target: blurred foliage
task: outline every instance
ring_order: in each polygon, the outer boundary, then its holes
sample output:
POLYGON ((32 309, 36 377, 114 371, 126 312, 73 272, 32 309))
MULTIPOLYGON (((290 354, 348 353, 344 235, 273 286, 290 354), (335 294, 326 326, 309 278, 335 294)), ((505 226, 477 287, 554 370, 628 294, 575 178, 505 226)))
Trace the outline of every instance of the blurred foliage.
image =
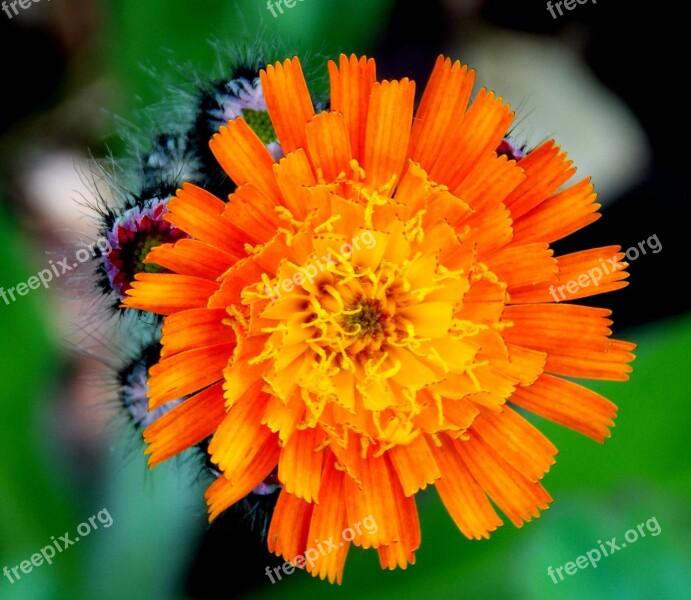
POLYGON ((337 4, 320 0, 298 0, 296 6, 273 18, 264 0, 232 2, 225 0, 206 0, 202 5, 176 0, 150 0, 144 3, 133 0, 111 0, 112 7, 109 52, 109 59, 125 89, 126 97, 141 99, 143 106, 160 101, 163 93, 143 66, 161 72, 170 72, 171 52, 174 62, 211 74, 216 67, 216 55, 212 41, 231 43, 251 43, 258 40, 303 52, 319 52, 329 56, 340 52, 362 52, 368 49, 387 22, 387 16, 393 5, 393 0, 345 0, 337 4))
MULTIPOLYGON (((50 428, 39 416, 49 414, 49 400, 46 395, 55 383, 59 357, 49 331, 46 299, 41 288, 8 304, 0 299, 0 327, 3 351, 0 363, 0 421, 2 428, 0 439, 0 559, 12 566, 26 559, 50 542, 50 536, 60 534, 75 524, 75 508, 77 500, 69 486, 65 486, 59 463, 51 459, 55 441, 49 436, 50 428)), ((30 254, 27 242, 17 232, 17 225, 0 199, 0 256, 17 260, 3 260, 0 267, 0 286, 8 290, 37 272, 36 267, 28 264, 26 259, 30 254)), ((19 581, 12 585, 12 592, 17 592, 16 598, 35 598, 36 588, 52 589, 59 595, 64 583, 74 582, 79 557, 75 551, 63 559, 59 578, 57 571, 40 570, 22 576, 34 580, 29 584, 19 581)), ((6 597, 9 581, 2 579, 2 597, 6 597)))

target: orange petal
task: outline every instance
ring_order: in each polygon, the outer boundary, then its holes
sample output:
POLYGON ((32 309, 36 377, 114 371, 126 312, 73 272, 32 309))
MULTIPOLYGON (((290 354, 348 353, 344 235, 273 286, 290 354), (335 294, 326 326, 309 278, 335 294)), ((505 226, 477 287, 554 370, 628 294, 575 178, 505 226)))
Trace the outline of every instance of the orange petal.
POLYGON ((611 320, 605 318, 612 312, 608 310, 568 304, 509 305, 504 312, 504 318, 512 322, 514 326, 504 329, 503 336, 507 342, 546 352, 548 356, 545 370, 553 373, 576 377, 622 380, 628 379, 627 374, 633 369, 627 364, 635 358, 629 352, 635 348, 634 344, 609 339, 611 320))
POLYGON ((222 217, 226 204, 210 193, 192 184, 185 183, 168 204, 169 211, 164 219, 194 237, 235 257, 245 256, 242 244, 235 243, 235 236, 236 230, 229 221, 222 217))
POLYGON ((462 226, 467 226, 470 231, 463 239, 464 245, 469 248, 476 244, 478 249, 478 258, 484 260, 486 256, 507 245, 513 238, 512 222, 510 217, 510 213, 501 202, 496 202, 472 214, 462 221, 462 226))
POLYGON ((522 475, 510 465, 490 446, 471 434, 470 439, 463 441, 454 441, 453 444, 461 460, 472 476, 482 487, 490 497, 504 513, 517 527, 521 527, 524 522, 539 516, 539 510, 547 508, 552 499, 539 483, 530 481, 522 475))
POLYGON ((435 461, 432 453, 428 446, 425 435, 420 435, 408 445, 398 445, 391 448, 388 452, 388 456, 395 471, 405 496, 411 496, 435 482, 441 476, 441 472, 435 461))
POLYGON ((595 221, 601 216, 598 211, 601 205, 595 202, 596 196, 588 178, 569 187, 547 199, 531 210, 514 220, 514 243, 545 242, 551 243, 563 238, 595 221))
POLYGON ((513 118, 508 105, 504 104, 501 98, 495 98, 494 94, 483 88, 478 94, 468 111, 461 119, 460 123, 445 139, 445 143, 437 161, 427 169, 432 179, 454 189, 469 175, 485 156, 496 151, 513 118))
POLYGON ((324 440, 325 434, 319 427, 296 431, 289 439, 282 451, 278 466, 278 478, 284 485, 286 491, 308 502, 319 503, 319 491, 320 487, 324 452, 315 450, 324 440))
POLYGON ((306 139, 305 126, 314 116, 314 110, 312 102, 298 58, 294 56, 293 60, 287 59, 282 63, 278 62, 274 65, 268 65, 266 69, 260 72, 260 78, 269 114, 284 155, 306 146, 306 139))
MULTIPOLYGON (((494 353, 489 355, 488 365, 474 369, 475 380, 486 393, 477 393, 467 398, 474 404, 480 404, 488 407, 496 411, 501 410, 507 397, 511 395, 519 384, 527 385, 533 383, 544 370, 546 361, 546 353, 530 350, 509 344, 507 347, 510 353, 507 357, 494 353)), ((478 358, 482 358, 486 355, 479 354, 478 358)))
POLYGON ((368 456, 365 460, 360 456, 360 463, 357 471, 363 480, 361 488, 351 477, 346 477, 344 493, 349 523, 354 523, 370 516, 378 526, 376 531, 364 531, 362 536, 353 540, 353 544, 367 548, 390 544, 397 540, 397 532, 395 516, 397 510, 396 503, 398 499, 394 494, 391 476, 384 457, 368 456))
POLYGON ((564 153, 560 154, 560 150, 551 139, 529 153, 520 161, 520 166, 526 173, 527 179, 516 188, 504 201, 514 220, 518 218, 537 206, 548 198, 563 184, 567 182, 576 171, 564 153))
POLYGON ((503 282, 508 284, 507 290, 513 301, 513 289, 523 288, 535 285, 539 282, 555 277, 559 270, 556 259, 553 258, 553 252, 546 243, 536 243, 526 245, 510 247, 499 251, 484 260, 492 271, 503 282))
POLYGON ((248 454, 248 460, 234 471, 232 481, 221 475, 215 482, 210 485, 205 494, 209 510, 209 520, 213 520, 227 508, 243 498, 248 494, 272 472, 276 465, 280 450, 274 436, 264 438, 260 437, 255 440, 256 445, 252 453, 248 454))
POLYGON ((381 568, 392 570, 398 567, 405 569, 408 563, 415 564, 415 551, 419 548, 421 541, 421 533, 417 509, 414 497, 406 497, 393 469, 389 463, 389 469, 394 490, 395 504, 395 511, 397 538, 393 544, 378 547, 381 568))
MULTIPOLYGON (((275 365, 265 375, 265 379, 277 397, 284 399, 293 398, 294 395, 301 397, 299 386, 304 377, 310 375, 313 363, 311 357, 300 356, 299 352, 304 353, 305 348, 299 344, 295 344, 296 347, 291 348, 287 353, 281 352, 281 361, 285 366, 281 369, 277 369, 275 365), (288 355, 284 359, 284 354, 288 355)), ((290 436, 287 433, 285 440, 290 436)))
POLYGON ((627 286, 628 282, 622 281, 630 276, 625 270, 628 264, 622 261, 625 256, 617 245, 601 248, 595 248, 566 255, 557 258, 559 270, 558 283, 562 285, 574 280, 579 284, 576 292, 572 294, 565 288, 566 295, 559 292, 557 297, 561 300, 563 295, 569 300, 586 297, 627 286))
POLYGON ((346 429, 345 441, 342 443, 334 441, 329 447, 335 456, 339 464, 339 468, 343 469, 350 479, 354 480, 356 484, 360 487, 362 486, 362 475, 361 468, 363 464, 360 455, 360 450, 357 443, 348 443, 349 440, 355 439, 356 435, 348 436, 346 429))
POLYGON ((501 373, 508 378, 522 385, 528 385, 535 382, 545 367, 546 360, 546 356, 545 352, 522 347, 511 343, 506 343, 506 347, 508 351, 508 356, 499 355, 495 353, 495 358, 493 366, 496 371, 501 373))
POLYGON ((453 194, 466 201, 475 211, 481 211, 495 204, 498 200, 502 200, 526 179, 525 171, 514 161, 509 161, 505 155, 498 156, 493 152, 489 152, 480 158, 475 167, 453 190, 453 194))
POLYGON ((283 445, 288 440, 295 430, 297 426, 303 419, 305 412, 305 404, 299 394, 294 394, 286 404, 283 401, 279 396, 272 395, 261 423, 263 423, 272 431, 279 434, 279 440, 283 445))
POLYGON ((479 413, 479 408, 465 398, 454 400, 443 398, 443 409, 444 417, 453 425, 463 431, 469 427, 479 413))
POLYGON ((482 280, 473 283, 468 291, 464 296, 462 309, 455 315, 460 318, 474 323, 492 325, 498 321, 505 309, 506 299, 506 292, 503 286, 486 280, 482 280))
POLYGON ((634 360, 635 356, 630 352, 637 347, 633 343, 617 340, 609 340, 607 347, 602 351, 596 351, 590 350, 579 352, 575 355, 549 355, 545 367, 546 372, 575 378, 602 379, 618 381, 625 381, 629 379, 629 374, 633 368, 628 364, 634 360))
POLYGON ((430 445, 443 476, 436 482, 435 486, 444 505, 461 532, 467 537, 477 539, 488 538, 490 533, 502 525, 502 521, 497 514, 488 500, 482 488, 472 476, 456 451, 451 439, 446 436, 439 436, 440 447, 430 445))
POLYGON ((221 385, 218 383, 189 398, 155 421, 144 430, 144 440, 149 444, 145 451, 150 455, 148 464, 151 468, 184 450, 198 444, 214 432, 226 415, 225 405, 221 385))
MULTIPOLYGON (((412 120, 415 89, 415 83, 405 78, 400 81, 387 81, 373 84, 367 120, 364 154, 362 165, 365 171, 365 183, 375 189, 381 188, 390 182, 393 175, 401 176, 406 160, 412 120)), ((391 186, 387 191, 390 196, 395 189, 391 186)))
POLYGON ((544 373, 537 382, 530 386, 517 388, 510 400, 514 404, 550 420, 570 428, 592 438, 601 443, 610 435, 609 428, 613 426, 617 410, 616 405, 600 395, 579 385, 544 373))
POLYGON ((630 276, 625 270, 627 263, 621 262, 625 255, 619 251, 619 245, 576 252, 556 258, 557 273, 548 275, 544 270, 534 285, 527 284, 517 285, 510 289, 511 303, 531 303, 568 301, 616 290, 627 286, 629 282, 623 281, 630 276))
POLYGON ((305 264, 312 242, 312 234, 307 231, 303 231, 294 235, 289 234, 287 235, 280 234, 267 244, 261 247, 259 251, 253 255, 253 261, 267 273, 276 274, 280 277, 279 266, 287 259, 298 265, 305 264))
POLYGON ((248 365, 246 360, 235 360, 228 363, 223 371, 224 382, 223 386, 226 400, 226 406, 229 410, 240 400, 250 393, 255 394, 265 386, 262 377, 269 368, 265 363, 248 365))
POLYGON ((503 407, 502 412, 494 412, 481 406, 481 413, 473 422, 469 430, 470 434, 479 438, 485 446, 491 447, 508 463, 530 481, 540 480, 554 462, 557 450, 548 439, 519 414, 508 407, 503 407))
POLYGON ((208 299, 208 308, 216 308, 225 309, 230 306, 242 304, 242 293, 246 286, 262 280, 262 274, 265 273, 264 269, 254 261, 254 257, 249 257, 239 261, 222 276, 220 286, 216 286, 216 290, 208 299))
POLYGON ((235 336, 231 328, 224 325, 223 321, 227 316, 227 311, 222 309, 211 309, 201 308, 182 311, 169 316, 163 322, 161 345, 162 343, 161 357, 168 357, 190 349, 211 346, 221 343, 231 343, 235 340, 235 336))
POLYGON ((446 188, 438 185, 431 181, 425 170, 416 162, 409 161, 407 168, 399 183, 395 196, 396 203, 404 206, 408 209, 402 214, 402 218, 410 219, 421 210, 425 209, 428 205, 430 198, 432 192, 437 190, 446 192, 446 188))
POLYGON ((268 550, 296 564, 294 558, 302 556, 302 567, 297 560, 299 568, 304 568, 304 555, 302 554, 309 544, 309 529, 313 510, 315 505, 302 500, 282 489, 273 512, 267 538, 268 550))
POLYGON ((505 329, 502 335, 507 342, 549 352, 565 352, 571 350, 577 351, 587 349, 603 350, 607 347, 612 321, 607 318, 612 312, 606 309, 565 304, 537 304, 533 305, 506 306, 502 317, 514 325, 505 329))
POLYGON ((149 387, 150 411, 164 403, 180 398, 197 391, 220 380, 225 366, 230 358, 235 347, 235 341, 199 348, 195 348, 162 359, 150 369, 149 387))
POLYGON ((344 114, 353 157, 361 163, 364 156, 367 115, 369 106, 371 90, 376 78, 376 69, 374 60, 363 56, 359 60, 354 54, 349 57, 341 53, 339 60, 339 68, 333 61, 329 61, 328 66, 331 84, 331 110, 344 114))
POLYGON ((408 564, 415 565, 415 552, 405 555, 405 547, 403 543, 397 542, 387 546, 381 546, 377 549, 379 556, 381 569, 385 569, 394 570, 397 566, 403 569, 406 569, 408 564))
POLYGON ((461 66, 459 61, 452 62, 440 55, 437 59, 436 63, 425 89, 416 113, 411 135, 409 155, 413 160, 422 164, 424 168, 430 168, 440 155, 442 148, 450 133, 458 124, 465 113, 473 86, 475 73, 466 66, 461 66))
POLYGON ((396 191, 395 200, 397 204, 402 204, 408 209, 402 212, 399 208, 397 211, 401 218, 409 219, 414 217, 419 211, 425 210, 423 225, 428 230, 440 221, 445 222, 455 228, 461 222, 469 217, 473 212, 470 206, 463 200, 449 192, 447 187, 436 183, 430 180, 427 174, 418 163, 409 162, 408 167, 396 191))
POLYGON ((242 118, 238 118, 229 122, 215 134, 209 143, 211 150, 222 168, 239 187, 249 182, 277 204, 280 196, 272 170, 274 159, 264 144, 242 118))
POLYGON ((341 583, 344 566, 350 543, 342 539, 342 533, 347 526, 346 517, 346 507, 343 496, 345 492, 343 482, 345 477, 344 473, 334 467, 333 454, 331 460, 327 461, 322 478, 322 483, 319 494, 321 502, 314 507, 308 535, 308 547, 305 551, 305 556, 308 561, 306 567, 308 572, 323 579, 328 578, 330 583, 336 582, 341 583), (331 541, 331 545, 324 542, 331 541), (313 555, 314 559, 310 560, 313 555))
POLYGON ((209 298, 219 287, 216 283, 208 280, 184 275, 140 273, 136 275, 135 280, 127 291, 127 295, 122 302, 123 307, 134 308, 163 315, 168 315, 175 312, 205 306, 209 298))
MULTIPOLYGON (((264 464, 264 459, 258 454, 265 441, 270 441, 277 449, 273 467, 278 461, 278 441, 273 433, 267 428, 261 424, 261 416, 266 407, 269 396, 257 390, 248 390, 247 396, 231 408, 210 442, 208 450, 212 462, 218 465, 227 480, 234 485, 236 481, 245 481, 247 470, 252 471, 252 461, 259 460, 264 464)), ((255 485, 269 474, 266 471, 255 485)))
POLYGON ((331 182, 344 175, 351 176, 352 168, 350 164, 352 156, 346 120, 342 114, 335 112, 325 112, 316 115, 306 127, 307 146, 311 162, 316 172, 327 182, 331 182))
POLYGON ((223 215, 236 229, 235 237, 239 243, 255 245, 259 243, 266 243, 273 237, 280 226, 284 226, 275 210, 276 203, 258 188, 251 184, 245 184, 238 187, 234 193, 230 195, 229 200, 225 207, 223 215))
POLYGON ((280 189, 283 197, 283 204, 297 220, 304 219, 307 213, 307 189, 315 185, 316 181, 310 164, 304 149, 298 149, 280 160, 273 168, 280 189))
POLYGON ((182 239, 174 244, 163 244, 152 249, 144 260, 146 264, 156 264, 176 273, 207 279, 214 281, 236 262, 236 258, 215 247, 197 240, 189 239, 182 239))

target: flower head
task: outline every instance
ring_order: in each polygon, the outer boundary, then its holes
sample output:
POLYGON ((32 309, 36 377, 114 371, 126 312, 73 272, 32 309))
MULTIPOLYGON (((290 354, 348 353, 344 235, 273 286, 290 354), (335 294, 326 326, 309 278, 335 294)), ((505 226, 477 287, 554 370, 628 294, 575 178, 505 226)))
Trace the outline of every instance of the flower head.
POLYGON ((219 84, 214 97, 215 108, 210 108, 208 112, 210 121, 215 119, 217 124, 215 128, 216 130, 231 120, 242 117, 265 144, 276 160, 282 157, 275 132, 269 118, 260 80, 258 76, 239 76, 234 79, 219 84))
MULTIPOLYGON (((554 461, 555 447, 512 407, 519 406, 601 440, 607 435, 616 409, 608 400, 562 377, 626 380, 634 345, 611 339, 607 310, 554 302, 549 290, 612 257, 622 258, 618 247, 599 248, 556 257, 548 245, 597 219, 598 204, 588 179, 563 188, 576 170, 551 140, 525 154, 503 147, 513 115, 505 102, 483 89, 470 101, 475 73, 440 56, 416 112, 414 81, 376 81, 374 60, 341 57, 338 65, 330 61, 331 109, 316 114, 297 58, 269 66, 260 74, 266 106, 284 158, 276 159, 242 117, 231 118, 211 142, 211 151, 237 187, 227 204, 197 186, 185 184, 169 203, 165 220, 191 237, 154 248, 144 261, 166 267, 170 273, 139 273, 122 304, 164 315, 161 359, 150 371, 150 410, 180 396, 190 397, 145 430, 152 466, 212 435, 208 451, 221 474, 206 492, 212 518, 251 492, 275 470, 282 488, 269 530, 268 548, 292 561, 316 539, 325 540, 369 516, 378 525, 306 565, 311 574, 340 581, 349 544, 377 548, 383 568, 404 567, 413 560, 421 538, 414 495, 433 484, 458 527, 468 538, 486 537, 502 523, 488 498, 518 527, 547 507, 551 499, 539 482, 554 461)), ((627 275, 620 269, 605 275, 597 288, 580 288, 573 299, 621 288, 627 275)))
POLYGON ((114 219, 112 227, 108 232, 106 238, 112 251, 102 255, 103 267, 111 288, 120 298, 124 298, 126 292, 138 272, 157 272, 163 270, 160 266, 144 261, 150 250, 163 243, 173 242, 187 235, 163 219, 166 212, 166 200, 155 198, 141 207, 137 205, 128 209, 120 216, 114 219))

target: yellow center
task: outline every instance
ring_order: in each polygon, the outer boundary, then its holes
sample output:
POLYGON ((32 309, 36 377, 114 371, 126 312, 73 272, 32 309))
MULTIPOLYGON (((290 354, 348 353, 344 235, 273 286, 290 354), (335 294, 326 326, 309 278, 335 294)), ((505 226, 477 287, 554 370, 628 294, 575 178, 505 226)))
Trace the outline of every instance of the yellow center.
MULTIPOLYGON (((426 234, 422 226, 423 209, 411 217, 402 203, 411 200, 390 194, 388 186, 374 190, 357 181, 339 182, 339 188, 330 187, 331 196, 356 213, 347 228, 338 217, 321 215, 316 207, 303 222, 295 219, 282 208, 282 217, 291 224, 275 277, 245 287, 242 302, 250 308, 241 317, 237 308, 228 311, 238 322, 247 320, 242 329, 245 337, 264 336, 262 351, 247 360, 249 365, 266 367, 261 374, 270 392, 290 410, 297 400, 304 409, 298 428, 319 426, 345 446, 349 434, 359 434, 363 454, 373 444, 379 453, 396 444, 411 442, 421 431, 432 432, 456 430, 459 436, 467 425, 462 417, 454 421, 445 417, 443 403, 449 389, 455 390, 457 400, 466 394, 484 391, 474 372, 488 363, 477 356, 482 344, 474 339, 491 328, 464 317, 462 307, 464 294, 476 283, 496 287, 500 299, 506 289, 482 264, 473 264, 457 235, 445 235, 451 228, 440 218, 435 235, 426 234), (348 243, 367 233, 372 243, 348 251, 348 243), (440 263, 443 255, 454 256, 453 268, 440 263), (304 253, 305 238, 312 251, 304 253)), ((421 180, 421 194, 439 189, 434 183, 421 180)))

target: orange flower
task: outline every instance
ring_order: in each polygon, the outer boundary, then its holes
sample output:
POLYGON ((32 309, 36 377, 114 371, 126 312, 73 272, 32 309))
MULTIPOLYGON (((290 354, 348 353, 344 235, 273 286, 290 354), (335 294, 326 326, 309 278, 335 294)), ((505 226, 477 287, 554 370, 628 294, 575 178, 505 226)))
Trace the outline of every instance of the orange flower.
MULTIPOLYGON (((408 80, 376 82, 374 61, 341 56, 339 65, 330 62, 331 110, 316 114, 297 58, 269 66, 260 74, 269 114, 285 157, 276 162, 242 117, 229 122, 211 141, 213 154, 238 187, 227 204, 196 186, 185 184, 170 203, 166 220, 192 237, 153 249, 147 259, 173 273, 138 275, 123 305, 164 315, 161 361, 150 370, 150 409, 182 396, 191 396, 145 431, 152 466, 213 435, 208 452, 222 474, 207 491, 211 519, 246 495, 276 468, 283 487, 270 526, 268 548, 291 561, 317 540, 339 539, 343 530, 371 515, 378 529, 359 533, 351 543, 378 550, 382 568, 412 564, 421 539, 414 494, 433 483, 459 529, 470 538, 486 537, 502 523, 487 497, 518 527, 552 502, 539 481, 554 461, 555 447, 512 407, 521 407, 603 441, 617 409, 607 399, 561 377, 626 380, 634 344, 610 339, 608 310, 554 302, 549 287, 570 280, 620 253, 614 246, 555 257, 548 245, 594 221, 600 214, 588 179, 562 188, 576 171, 551 140, 517 161, 497 151, 514 116, 507 105, 483 88, 469 105, 475 73, 440 56, 414 116, 415 83, 408 80)), ((306 564, 312 574, 340 582, 350 541, 306 564)), ((628 274, 618 269, 604 276, 598 287, 580 287, 573 299, 622 288, 628 274)))

